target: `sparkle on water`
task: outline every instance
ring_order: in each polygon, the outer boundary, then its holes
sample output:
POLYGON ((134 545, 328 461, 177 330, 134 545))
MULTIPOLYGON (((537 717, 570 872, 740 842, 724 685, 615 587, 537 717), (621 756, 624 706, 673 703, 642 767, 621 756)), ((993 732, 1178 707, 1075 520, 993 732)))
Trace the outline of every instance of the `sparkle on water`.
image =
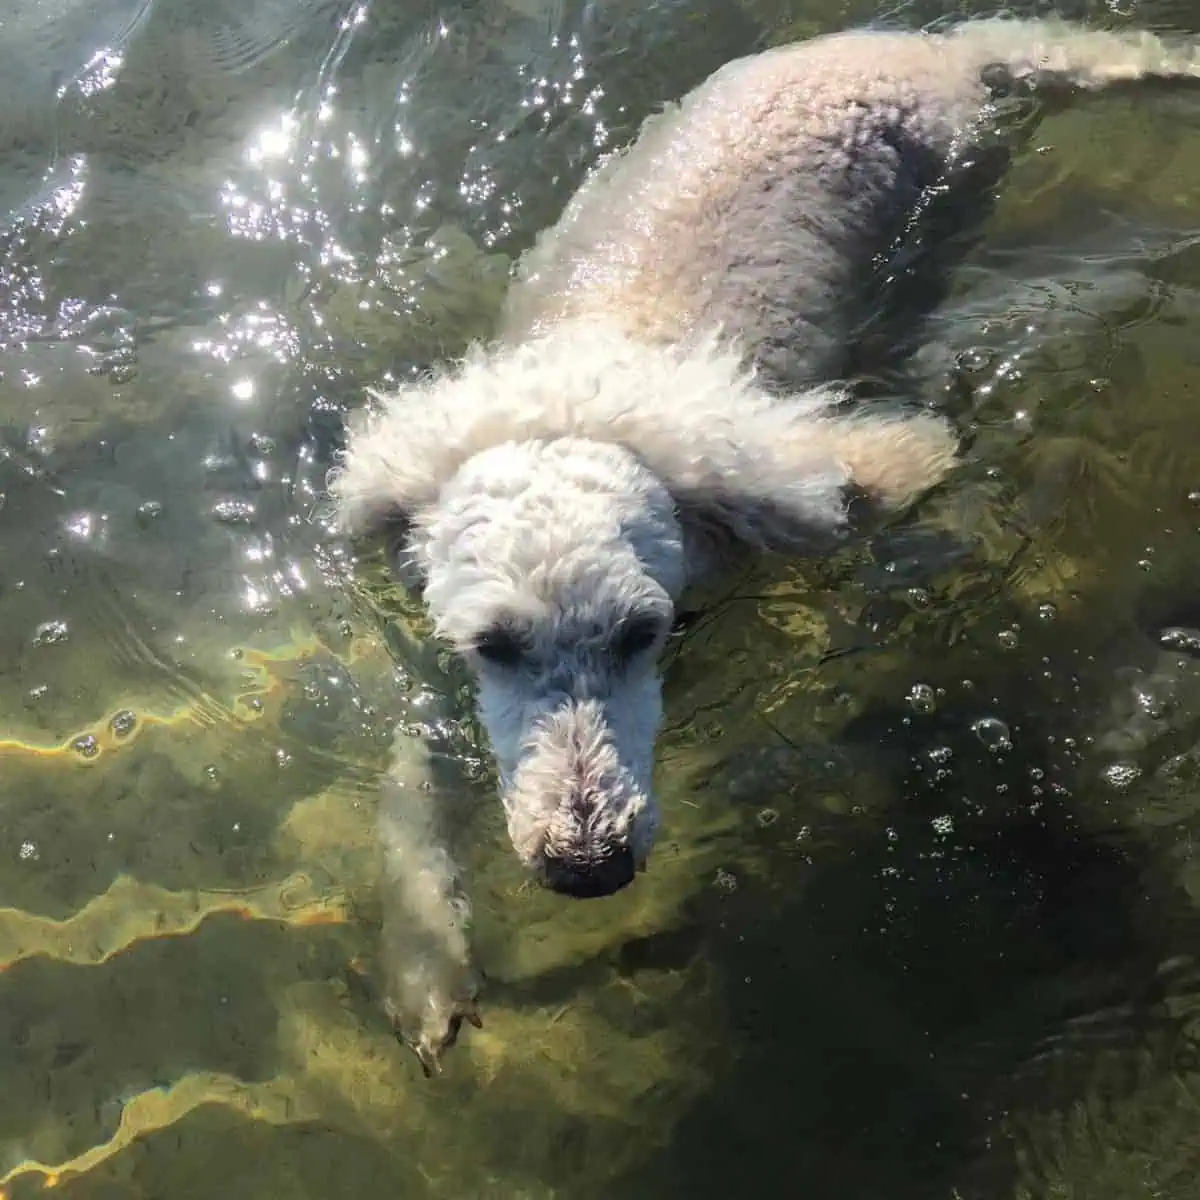
MULTIPOLYGON (((1200 321, 1200 101, 1166 92, 1088 100, 1048 117, 1019 161, 923 352, 929 396, 971 434, 972 463, 911 519, 826 563, 764 567, 706 610, 671 652, 660 772, 666 827, 648 873, 610 902, 567 906, 526 883, 512 857, 462 677, 372 555, 357 562, 328 533, 321 488, 346 415, 368 388, 409 378, 489 332, 515 255, 556 215, 591 163, 628 140, 643 119, 737 53, 877 17, 875 6, 739 0, 604 6, 500 0, 452 7, 304 0, 186 5, 169 0, 16 2, 0 25, 0 528, 8 566, 0 575, 0 812, 0 1197, 81 1196, 507 1197, 836 1196, 856 1200, 1193 1196, 1198 870, 1200 823, 1200 457, 1193 386, 1200 321), (461 772, 463 847, 475 896, 486 1013, 430 1084, 389 1034, 370 980, 378 917, 371 807, 395 722, 436 729, 461 772)), ((1183 0, 1115 7, 1081 2, 1068 15, 1200 31, 1183 0)), ((917 25, 951 10, 915 0, 895 15, 917 25)))

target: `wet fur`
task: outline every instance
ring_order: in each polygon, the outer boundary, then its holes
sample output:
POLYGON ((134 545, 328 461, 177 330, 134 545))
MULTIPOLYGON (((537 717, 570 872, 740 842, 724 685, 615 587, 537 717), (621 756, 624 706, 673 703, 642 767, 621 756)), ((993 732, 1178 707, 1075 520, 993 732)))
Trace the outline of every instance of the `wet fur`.
MULTIPOLYGON (((358 413, 331 488, 343 530, 391 537, 399 576, 422 590, 438 632, 464 656, 477 681, 480 714, 496 757, 512 843, 534 872, 578 881, 648 857, 658 821, 651 785, 654 743, 662 712, 656 661, 682 591, 734 552, 820 553, 849 534, 852 498, 900 508, 943 477, 955 463, 955 435, 939 417, 894 403, 845 413, 848 383, 869 350, 904 361, 962 242, 929 238, 926 302, 881 303, 881 263, 902 244, 933 183, 961 184, 967 204, 946 209, 969 233, 1006 164, 1006 147, 988 131, 996 96, 1033 88, 1093 88, 1150 76, 1196 77, 1197 51, 1143 34, 1106 34, 1050 22, 975 21, 941 35, 853 31, 735 61, 646 126, 633 148, 602 163, 523 262, 495 342, 358 413)), ((397 821, 393 802, 383 830, 392 900, 416 933, 388 938, 390 957, 411 956, 393 1006, 399 1027, 434 1059, 467 994, 466 907, 428 805, 397 821)))

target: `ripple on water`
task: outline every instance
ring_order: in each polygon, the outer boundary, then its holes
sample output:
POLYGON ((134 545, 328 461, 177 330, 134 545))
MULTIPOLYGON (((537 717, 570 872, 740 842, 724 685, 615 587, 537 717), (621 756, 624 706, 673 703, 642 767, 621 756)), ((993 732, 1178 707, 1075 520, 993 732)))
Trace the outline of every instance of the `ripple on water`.
MULTIPOLYGON (((1177 963, 1191 954, 1195 769, 1199 702, 1186 671, 1200 634, 1182 617, 1147 639, 1128 628, 1146 588, 1192 588, 1196 510, 1194 202, 1200 147, 1189 118, 1149 100, 1055 117, 1038 155, 1022 156, 991 231, 935 325, 927 355, 980 464, 917 514, 940 532, 943 555, 905 538, 744 589, 697 624, 669 675, 661 850, 634 890, 606 905, 565 908, 526 884, 511 860, 485 748, 463 715, 464 685, 363 565, 331 551, 316 506, 343 417, 369 385, 407 379, 490 330, 515 252, 553 217, 587 165, 720 60, 785 33, 758 0, 593 10, 514 0, 453 8, 282 0, 196 5, 60 2, 13 7, 0 54, 0 469, 0 698, 6 888, 0 913, 0 1012, 10 1053, 0 1067, 0 1170, 100 1192, 154 1179, 161 1190, 309 1196, 937 1194, 981 1152, 974 1131, 992 1129, 991 1163, 1036 1140, 1038 1114, 1114 1097, 1096 1060, 1145 1063, 1144 1032, 1162 1017, 1139 997, 1168 991, 1186 1033, 1194 983, 1177 963), (461 794, 491 1006, 435 1090, 422 1089, 378 1012, 347 987, 347 964, 370 958, 377 915, 373 800, 394 716, 435 722, 465 768, 461 794), (373 610, 408 624, 384 652, 373 610), (1114 856, 1102 836, 1135 829, 1114 856)), ((1138 1184, 1191 1142, 1194 1079, 1177 1062, 1174 1100, 1147 1084, 1130 1099, 1161 1119, 1103 1129, 1103 1155, 1081 1117, 1035 1161, 1052 1175, 1078 1140, 1089 1144, 1087 1195, 1106 1196, 1104 1171, 1135 1145, 1138 1184)))

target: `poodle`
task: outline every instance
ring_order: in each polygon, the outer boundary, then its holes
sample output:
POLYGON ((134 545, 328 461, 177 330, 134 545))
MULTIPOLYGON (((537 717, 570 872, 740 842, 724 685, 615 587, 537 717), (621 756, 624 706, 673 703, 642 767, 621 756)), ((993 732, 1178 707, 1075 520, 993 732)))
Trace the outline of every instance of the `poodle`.
MULTIPOLYGON (((973 20, 941 33, 858 31, 830 35, 734 61, 645 126, 632 147, 603 161, 520 264, 494 341, 392 395, 378 395, 353 420, 329 486, 342 532, 385 536, 398 578, 421 592, 438 634, 462 656, 475 680, 479 716, 494 753, 510 839, 521 862, 544 884, 568 897, 605 897, 630 884, 649 859, 659 821, 651 777, 662 707, 658 660, 684 590, 738 553, 822 554, 854 530, 860 513, 901 509, 943 478, 956 462, 956 437, 946 422, 921 406, 843 403, 871 345, 904 360, 948 270, 1003 172, 1008 155, 995 123, 1010 100, 1139 80, 1200 76, 1198 49, 1143 33, 1099 33, 1056 21, 973 20), (888 275, 910 247, 932 288, 924 299, 888 294, 888 275), (919 232, 938 195, 950 193, 940 228, 919 232)), ((404 735, 383 805, 386 996, 396 1030, 433 1070, 464 1019, 478 1021, 467 933, 469 910, 446 839, 453 829, 416 747, 404 735)))

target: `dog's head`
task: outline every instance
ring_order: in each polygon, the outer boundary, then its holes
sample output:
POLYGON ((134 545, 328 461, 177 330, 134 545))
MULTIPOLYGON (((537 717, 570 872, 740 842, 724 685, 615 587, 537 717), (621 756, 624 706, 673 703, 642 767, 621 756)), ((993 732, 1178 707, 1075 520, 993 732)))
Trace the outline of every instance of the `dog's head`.
POLYGON ((441 490, 438 503, 417 516, 409 540, 425 583, 424 596, 439 633, 461 652, 476 678, 479 712, 497 760, 510 834, 521 859, 556 889, 581 897, 614 892, 630 881, 650 850, 657 819, 651 788, 654 741, 662 712, 657 664, 685 578, 681 532, 669 491, 630 454, 611 444, 563 438, 503 444, 475 454, 441 490))
POLYGON ((859 426, 858 440, 818 414, 835 397, 821 393, 785 403, 769 400, 715 343, 687 352, 635 346, 619 335, 591 329, 560 332, 518 349, 472 356, 461 368, 386 399, 351 431, 345 458, 330 482, 344 529, 388 529, 398 576, 421 590, 439 633, 460 652, 476 679, 479 713, 497 760, 511 839, 522 861, 557 891, 583 897, 611 894, 630 882, 649 854, 659 820, 651 785, 655 740, 662 712, 659 660, 681 592, 715 554, 734 544, 761 550, 806 550, 827 545, 843 532, 855 449, 866 472, 881 475, 880 493, 916 473, 915 463, 901 468, 907 422, 859 426))

